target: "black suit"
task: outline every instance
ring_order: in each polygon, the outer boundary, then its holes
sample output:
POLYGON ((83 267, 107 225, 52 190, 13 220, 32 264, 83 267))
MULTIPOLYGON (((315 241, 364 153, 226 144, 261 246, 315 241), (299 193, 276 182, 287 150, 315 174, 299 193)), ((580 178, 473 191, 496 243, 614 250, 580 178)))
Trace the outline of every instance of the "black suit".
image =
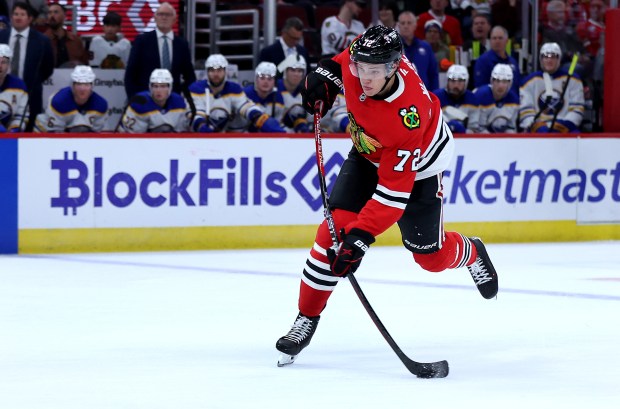
MULTIPOLYGON (((286 58, 285 53, 281 43, 279 39, 272 44, 266 47, 261 50, 259 58, 259 62, 265 61, 274 63, 276 67, 286 58)), ((298 54, 304 57, 306 64, 306 73, 308 73, 310 69, 310 62, 308 54, 306 49, 302 45, 297 45, 296 48, 298 54)))
MULTIPOLYGON (((42 96, 43 82, 49 78, 53 73, 54 69, 54 58, 50 39, 31 27, 29 32, 26 49, 26 53, 23 70, 23 79, 27 87, 29 96, 30 121, 26 130, 31 131, 37 114, 42 113, 42 96)), ((0 30, 0 43, 9 44, 11 29, 0 30)))
MULTIPOLYGON (((154 29, 153 31, 138 35, 133 41, 126 69, 124 81, 128 99, 139 92, 149 90, 149 79, 153 69, 162 68, 158 44, 157 33, 154 29)), ((173 90, 178 93, 182 93, 182 85, 186 88, 196 80, 195 74, 188 42, 184 39, 175 35, 172 42, 172 50, 171 73, 174 81, 173 90), (181 75, 183 78, 183 85, 181 82, 181 75)))

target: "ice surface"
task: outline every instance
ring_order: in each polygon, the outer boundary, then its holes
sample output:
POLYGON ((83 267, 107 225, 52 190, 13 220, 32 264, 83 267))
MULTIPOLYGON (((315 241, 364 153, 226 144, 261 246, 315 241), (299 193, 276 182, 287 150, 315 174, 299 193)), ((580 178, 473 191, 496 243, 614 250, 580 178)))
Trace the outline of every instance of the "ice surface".
POLYGON ((0 409, 148 409, 325 408, 546 408, 617 408, 620 403, 620 242, 487 245, 500 279, 500 292, 496 300, 483 300, 466 269, 434 274, 422 271, 403 248, 372 247, 356 277, 382 321, 405 353, 416 361, 449 360, 451 374, 445 379, 419 380, 406 370, 376 329, 346 280, 340 283, 324 312, 314 340, 293 365, 278 369, 275 341, 288 330, 295 317, 299 276, 309 250, 274 250, 20 256, 0 256, 0 409))

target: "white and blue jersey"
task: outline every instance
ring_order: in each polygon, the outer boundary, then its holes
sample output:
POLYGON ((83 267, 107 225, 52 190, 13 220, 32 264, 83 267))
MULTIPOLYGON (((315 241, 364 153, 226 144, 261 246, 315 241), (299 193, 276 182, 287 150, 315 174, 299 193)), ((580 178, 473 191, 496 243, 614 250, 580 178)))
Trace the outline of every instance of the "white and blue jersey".
POLYGON ((121 132, 130 133, 145 133, 149 132, 158 133, 186 132, 188 128, 189 118, 189 111, 185 99, 178 93, 172 92, 163 107, 160 107, 153 99, 149 91, 144 91, 137 94, 132 98, 122 119, 121 132))
POLYGON ((444 119, 447 123, 453 132, 462 133, 473 133, 478 132, 480 111, 478 99, 471 90, 467 90, 459 99, 453 99, 444 87, 433 92, 439 98, 441 105, 444 119))
POLYGON ((277 120, 271 118, 245 94, 240 84, 229 80, 225 81, 223 89, 214 95, 208 82, 205 78, 194 82, 189 88, 196 110, 196 114, 191 126, 193 131, 200 132, 247 132, 250 124, 263 132, 285 132, 277 120))
POLYGON ((50 97, 45 111, 37 116, 34 129, 35 132, 47 132, 51 133, 64 132, 100 132, 102 131, 108 116, 108 104, 106 100, 98 94, 93 92, 85 104, 78 106, 74 98, 71 85, 61 89, 50 97))
POLYGON ((22 79, 11 74, 7 74, 4 81, 0 86, 0 131, 4 132, 8 131, 13 132, 23 131, 26 127, 29 118, 28 105, 28 95, 25 83, 22 79))
POLYGON ((584 109, 584 95, 582 82, 578 75, 569 76, 567 70, 561 67, 554 74, 549 74, 550 80, 550 89, 546 90, 543 72, 537 71, 526 77, 520 89, 520 111, 519 116, 520 126, 525 129, 532 127, 534 121, 551 126, 555 115, 555 125, 562 124, 569 131, 577 131, 583 119, 584 109), (567 79, 569 81, 563 95, 563 90, 567 79))
POLYGON ((517 123, 519 111, 519 97, 512 89, 500 100, 496 101, 493 95, 491 85, 484 85, 474 91, 475 95, 480 103, 479 128, 478 132, 485 133, 513 133, 517 132, 517 123))
POLYGON ((284 112, 282 120, 282 123, 287 131, 294 132, 309 132, 312 120, 302 106, 301 83, 295 90, 291 92, 286 89, 283 79, 278 79, 276 85, 284 101, 284 112))
MULTIPOLYGON (((254 85, 249 85, 244 88, 245 93, 249 99, 262 108, 263 112, 276 120, 281 124, 283 123, 283 117, 285 109, 283 96, 281 94, 276 88, 268 95, 264 98, 260 97, 255 89, 254 85)), ((252 123, 248 121, 248 130, 251 132, 260 132, 260 130, 252 123)))

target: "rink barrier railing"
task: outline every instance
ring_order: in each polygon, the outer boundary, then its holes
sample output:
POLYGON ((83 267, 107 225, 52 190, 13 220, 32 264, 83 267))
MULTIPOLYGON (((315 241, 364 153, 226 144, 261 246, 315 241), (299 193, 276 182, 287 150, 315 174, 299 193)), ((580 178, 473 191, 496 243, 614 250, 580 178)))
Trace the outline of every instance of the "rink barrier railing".
MULTIPOLYGON (((45 135, 39 134, 0 134, 0 212, 3 216, 0 222, 0 253, 42 253, 175 250, 262 248, 293 248, 310 246, 313 242, 317 224, 254 225, 222 226, 138 227, 109 228, 104 226, 93 228, 18 228, 18 193, 15 181, 19 179, 17 157, 19 140, 26 139, 46 140, 59 138, 66 139, 198 139, 245 139, 249 140, 266 138, 311 139, 313 135, 287 134, 223 134, 199 135, 191 133, 183 134, 123 134, 101 133, 96 135, 90 134, 63 134, 45 135), (5 154, 13 149, 15 155, 5 154)), ((604 240, 620 240, 620 223, 579 223, 575 220, 528 220, 524 221, 502 221, 446 222, 446 229, 458 231, 466 235, 479 235, 489 242, 538 242, 604 240)), ((512 140, 533 138, 540 139, 541 135, 521 134, 469 134, 456 136, 458 144, 458 139, 508 138, 512 140)), ((578 135, 544 135, 545 139, 604 138, 620 139, 620 134, 582 134, 578 135)), ((401 241, 398 229, 393 227, 378 238, 377 245, 399 245, 401 241)), ((349 139, 347 134, 324 134, 325 139, 349 139)))

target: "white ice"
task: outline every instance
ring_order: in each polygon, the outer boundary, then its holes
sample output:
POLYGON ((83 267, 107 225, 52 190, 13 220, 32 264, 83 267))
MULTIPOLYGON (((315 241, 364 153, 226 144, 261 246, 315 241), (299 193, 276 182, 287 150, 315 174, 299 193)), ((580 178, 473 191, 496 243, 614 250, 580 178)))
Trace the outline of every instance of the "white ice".
POLYGON ((422 271, 403 248, 372 247, 356 276, 371 303, 394 339, 410 358, 419 361, 449 360, 451 374, 445 379, 418 379, 408 372, 378 332, 347 281, 341 282, 330 300, 311 344, 290 367, 278 368, 275 341, 288 331, 295 317, 300 273, 309 250, 202 251, 198 252, 0 256, 0 409, 119 409, 356 408, 528 408, 620 408, 620 242, 581 243, 487 245, 501 279, 498 299, 486 300, 479 295, 466 269, 433 274, 422 271))

